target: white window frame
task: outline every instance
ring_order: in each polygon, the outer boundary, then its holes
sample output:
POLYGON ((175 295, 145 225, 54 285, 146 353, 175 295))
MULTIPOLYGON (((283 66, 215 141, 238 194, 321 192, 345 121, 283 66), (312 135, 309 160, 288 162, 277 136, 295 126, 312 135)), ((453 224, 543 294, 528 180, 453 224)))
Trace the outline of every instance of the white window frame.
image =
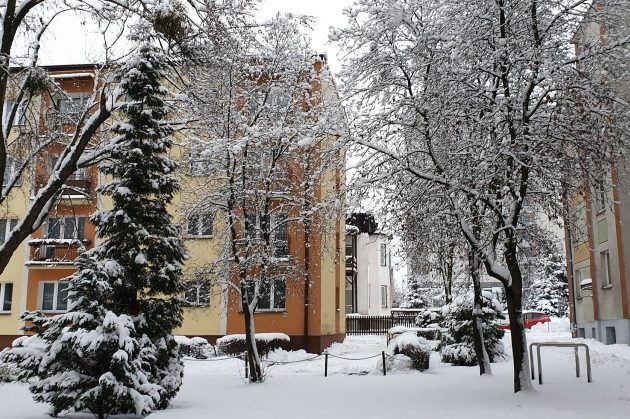
MULTIPOLYGON (((26 122, 26 115, 28 107, 28 100, 22 100, 20 103, 14 119, 13 126, 15 127, 24 125, 26 122)), ((4 113, 2 116, 3 128, 9 123, 8 119, 14 107, 16 102, 13 100, 6 100, 4 108, 4 113)))
POLYGON ((15 287, 14 283, 12 282, 0 282, 0 313, 11 313, 11 312, 13 305, 13 298, 15 287), (4 302, 6 290, 6 285, 11 285, 12 291, 11 299, 9 303, 10 306, 7 310, 5 307, 4 302))
POLYGON ((194 212, 190 213, 187 217, 186 224, 186 236, 190 238, 212 238, 214 234, 215 215, 213 212, 205 211, 203 212, 194 212), (211 230, 210 234, 203 234, 203 223, 204 217, 210 217, 210 226, 211 230), (196 224, 194 234, 191 234, 190 229, 191 225, 190 225, 192 217, 196 217, 196 224))
MULTIPOLYGON (((256 313, 261 312, 285 312, 287 304, 287 277, 282 276, 271 279, 271 284, 269 290, 269 308, 260 308, 258 305, 256 308, 256 313), (283 307, 275 307, 275 293, 276 281, 284 281, 284 303, 283 307)), ((259 302, 260 305, 260 299, 259 302)))
POLYGON ((602 288, 608 288, 612 287, 612 278, 610 268, 610 254, 609 250, 604 250, 600 252, 600 266, 602 274, 602 288))
POLYGON ((44 313, 58 313, 67 312, 71 301, 68 297, 66 300, 66 309, 62 310, 58 309, 57 304, 59 289, 59 284, 63 283, 65 284, 69 283, 66 281, 39 281, 38 300, 38 309, 44 313), (50 310, 44 310, 42 306, 43 306, 44 288, 44 284, 54 284, 53 297, 53 308, 50 310))
POLYGON ((0 245, 5 243, 9 238, 10 234, 14 227, 18 224, 19 220, 16 218, 4 218, 0 220, 3 220, 5 223, 4 232, 0 231, 0 245))
POLYGON ((380 286, 381 292, 381 308, 388 308, 389 299, 388 292, 388 286, 386 285, 382 285, 380 286))
POLYGON ((387 263, 387 244, 385 243, 381 243, 380 246, 380 266, 388 266, 387 263))
POLYGON ((271 215, 271 222, 272 234, 271 234, 273 250, 273 255, 275 259, 288 259, 290 255, 289 241, 289 218, 288 214, 284 212, 276 213, 271 215), (277 236, 279 231, 279 226, 278 219, 283 218, 285 219, 283 224, 286 229, 286 254, 281 255, 277 255, 276 252, 277 250, 276 243, 280 241, 277 236))
POLYGON ((49 232, 50 224, 50 219, 59 219, 60 238, 57 238, 61 240, 66 239, 70 239, 85 240, 85 230, 88 219, 88 217, 83 215, 78 215, 76 216, 50 216, 46 218, 45 229, 45 238, 50 238, 49 232), (73 231, 73 237, 65 237, 65 226, 68 219, 72 219, 75 223, 73 231), (83 227, 83 237, 78 237, 79 231, 77 227, 81 218, 85 219, 84 220, 83 227))
POLYGON ((600 214, 606 211, 606 202, 607 198, 603 180, 596 183, 595 189, 596 213, 600 214))
POLYGON ((582 274, 581 270, 579 269, 575 269, 574 274, 574 287, 576 291, 578 298, 582 298, 583 297, 581 288, 582 274))
POLYGON ((200 147, 191 147, 188 153, 189 157, 188 166, 188 175, 195 177, 208 176, 212 174, 213 170, 213 163, 210 155, 205 156, 203 155, 204 149, 200 147))
POLYGON ((201 279, 192 279, 184 282, 184 287, 186 288, 183 299, 185 307, 208 307, 210 304, 210 287, 209 281, 201 279), (194 288, 196 297, 194 301, 189 300, 191 299, 186 298, 187 293, 194 288), (205 290, 202 289, 207 288, 207 295, 204 296, 203 299, 199 296, 204 294, 205 290), (207 285, 207 287, 204 287, 204 281, 207 285))

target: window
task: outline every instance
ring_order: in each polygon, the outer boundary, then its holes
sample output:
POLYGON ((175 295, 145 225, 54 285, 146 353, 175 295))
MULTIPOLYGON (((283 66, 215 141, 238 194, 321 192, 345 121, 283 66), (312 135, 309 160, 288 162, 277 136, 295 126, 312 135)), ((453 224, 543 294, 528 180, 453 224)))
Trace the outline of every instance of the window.
MULTIPOLYGON (((284 277, 268 280, 260 284, 260 296, 256 310, 260 311, 270 310, 268 311, 285 309, 286 301, 286 281, 284 277)), ((254 281, 251 281, 247 288, 249 300, 253 299, 254 285, 255 285, 254 281)))
POLYGON ((210 299, 210 285, 209 281, 202 279, 198 280, 190 280, 184 282, 185 291, 184 298, 184 305, 192 307, 205 307, 209 305, 210 299))
POLYGON ((592 328, 592 333, 591 337, 594 339, 597 339, 596 330, 596 328, 592 328))
POLYGON ((68 117, 78 116, 87 109, 89 98, 85 93, 68 94, 64 93, 56 96, 54 100, 54 107, 60 115, 68 117))
MULTIPOLYGON (((21 101, 19 107, 12 122, 12 124, 15 126, 24 124, 26 120, 26 113, 28 105, 28 101, 21 101)), ((10 122, 9 118, 13 110, 15 105, 15 101, 7 101, 5 103, 3 119, 3 125, 6 126, 10 122)))
POLYGON ((46 224, 46 238, 55 239, 76 239, 83 240, 84 238, 86 217, 79 216, 81 217, 48 217, 46 224))
POLYGON ((0 283, 0 312, 10 312, 12 307, 13 283, 4 282, 6 283, 0 283))
POLYGON ((65 311, 68 309, 68 292, 69 282, 42 282, 40 285, 40 310, 52 312, 65 311))
POLYGON ((381 307, 383 308, 387 308, 388 306, 388 286, 386 285, 381 285, 381 307))
POLYGON ((273 218, 273 240, 274 256, 280 258, 285 257, 289 255, 288 236, 288 218, 287 214, 276 214, 273 218))
MULTIPOLYGON (((7 158, 4 171, 3 184, 2 186, 6 186, 13 177, 18 171, 21 165, 22 164, 10 156, 7 156, 7 158)), ((22 183, 19 177, 13 185, 18 186, 22 183)))
POLYGON ((582 297, 581 287, 581 283, 582 279, 581 270, 577 269, 576 268, 574 275, 574 285, 576 290, 576 294, 578 298, 582 297))
POLYGON ((286 87, 274 86, 269 91, 267 100, 268 104, 274 111, 278 111, 282 112, 286 110, 290 105, 291 101, 291 93, 286 87))
POLYGON ((612 344, 616 344, 616 332, 615 327, 606 327, 605 329, 606 335, 606 339, 605 343, 608 345, 612 344))
POLYGON ((213 232, 213 228, 214 216, 212 213, 206 212, 204 213, 194 213, 189 215, 187 225, 187 232, 188 236, 195 237, 208 237, 212 236, 213 232))
POLYGON ((612 287, 612 281, 610 269, 610 255, 608 250, 600 252, 600 266, 602 274, 602 287, 606 288, 607 287, 612 287))
POLYGON ((19 220, 15 219, 0 219, 0 245, 4 244, 4 243, 9 237, 11 232, 16 226, 19 220))
POLYGON ((205 176, 211 174, 212 165, 213 163, 211 159, 210 154, 206 151, 200 148, 192 148, 189 152, 189 175, 194 176, 205 176))
POLYGON ((596 205, 596 210, 598 214, 604 212, 606 208, 606 192, 603 180, 596 183, 595 193, 596 205))
POLYGON ((381 244, 380 247, 380 265, 383 266, 387 266, 387 245, 385 244, 381 244))

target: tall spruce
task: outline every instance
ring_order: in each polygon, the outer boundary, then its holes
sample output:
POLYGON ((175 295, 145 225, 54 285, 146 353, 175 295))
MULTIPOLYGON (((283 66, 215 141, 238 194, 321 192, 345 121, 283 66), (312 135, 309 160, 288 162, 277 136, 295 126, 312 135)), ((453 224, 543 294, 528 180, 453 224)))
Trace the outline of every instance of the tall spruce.
POLYGON ((183 322, 179 296, 183 290, 181 279, 181 266, 186 256, 185 248, 167 210, 167 206, 179 188, 174 173, 176 165, 166 154, 172 145, 173 128, 164 120, 169 110, 165 97, 169 91, 161 84, 166 77, 167 65, 162 51, 147 41, 140 45, 136 57, 128 61, 121 69, 120 88, 129 101, 121 110, 125 121, 115 124, 111 130, 119 136, 113 140, 117 145, 109 162, 102 165, 102 172, 115 179, 100 190, 103 195, 112 197, 113 210, 95 214, 92 218, 100 236, 108 239, 99 247, 98 258, 117 267, 109 273, 112 287, 112 311, 130 315, 134 320, 136 332, 147 337, 156 346, 155 361, 147 365, 151 381, 164 389, 157 407, 164 408, 180 387, 183 373, 183 366, 171 331, 183 322))
POLYGON ((146 41, 138 47, 137 55, 119 69, 120 92, 128 101, 121 109, 122 120, 111 128, 116 137, 110 141, 115 145, 109 161, 101 166, 102 172, 113 180, 98 190, 112 199, 113 209, 95 213, 91 218, 103 243, 81 255, 77 262, 78 271, 69 278, 70 311, 48 318, 42 312, 26 313, 22 316, 35 336, 22 337, 0 359, 18 365, 19 379, 38 378, 29 385, 36 401, 50 403, 53 416, 68 411, 88 411, 101 418, 120 413, 148 414, 155 409, 164 408, 180 389, 184 367, 171 331, 183 321, 179 301, 181 268, 186 252, 166 208, 178 188, 173 172, 176 164, 165 156, 172 144, 170 137, 174 130, 164 120, 169 110, 165 100, 168 91, 161 83, 165 76, 166 64, 161 51, 146 41))

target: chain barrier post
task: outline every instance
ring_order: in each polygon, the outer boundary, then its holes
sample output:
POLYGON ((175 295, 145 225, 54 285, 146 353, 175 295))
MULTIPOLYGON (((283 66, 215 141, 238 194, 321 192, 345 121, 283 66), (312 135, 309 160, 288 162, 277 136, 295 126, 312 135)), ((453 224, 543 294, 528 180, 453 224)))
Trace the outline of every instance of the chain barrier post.
POLYGON ((325 377, 327 377, 328 369, 328 351, 327 348, 324 352, 325 358, 325 377))
POLYGON ((386 352, 382 351, 382 355, 383 371, 383 375, 386 376, 386 368, 385 357, 385 353, 386 352))
POLYGON ((245 363, 245 378, 248 378, 248 353, 249 352, 245 351, 245 355, 244 359, 245 363))

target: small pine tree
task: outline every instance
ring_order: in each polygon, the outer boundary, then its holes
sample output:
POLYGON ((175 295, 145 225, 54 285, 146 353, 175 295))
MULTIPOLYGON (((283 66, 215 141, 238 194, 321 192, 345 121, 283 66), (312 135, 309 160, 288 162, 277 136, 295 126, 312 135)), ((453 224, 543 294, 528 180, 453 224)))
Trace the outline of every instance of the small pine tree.
POLYGON ((400 304, 400 308, 407 309, 412 309, 425 308, 430 305, 429 300, 428 291, 426 288, 422 288, 420 283, 416 280, 410 279, 408 283, 402 300, 400 304))
MULTIPOLYGON (((443 308, 443 318, 440 324, 441 331, 441 338, 437 348, 441 354, 442 361, 456 365, 472 366, 477 364, 473 339, 473 297, 469 293, 456 297, 452 303, 443 308)), ((491 363, 503 358, 505 354, 502 338, 505 332, 497 327, 497 320, 504 318, 502 304, 489 293, 483 293, 482 300, 482 313, 484 343, 491 363)))
POLYGON ((29 386, 37 401, 51 403, 54 416, 65 411, 89 411, 101 419, 117 413, 147 414, 156 409, 164 408, 180 389, 184 368, 171 330, 181 324, 182 312, 179 302, 181 267, 187 253, 166 209, 178 187, 173 174, 176 164, 165 156, 172 144, 172 128, 163 122, 168 110, 164 98, 167 92, 161 83, 165 75, 165 61, 161 51, 149 42, 140 44, 137 55, 120 68, 119 86, 129 102, 120 110, 125 119, 111 128, 116 135, 110 161, 100 169, 114 179, 98 191, 112 198, 113 209, 93 214, 92 220, 103 243, 78 258, 78 271, 70 278, 69 297, 71 301, 69 312, 48 318, 39 312, 24 314, 23 320, 33 325, 28 328, 37 335, 20 339, 12 349, 3 353, 2 360, 19 366, 18 379, 37 377, 29 386))
POLYGON ((564 260, 560 254, 550 254, 541 261, 540 268, 535 272, 532 284, 525 292, 524 307, 530 310, 542 311, 552 316, 563 317, 567 316, 568 304, 568 287, 564 260))

